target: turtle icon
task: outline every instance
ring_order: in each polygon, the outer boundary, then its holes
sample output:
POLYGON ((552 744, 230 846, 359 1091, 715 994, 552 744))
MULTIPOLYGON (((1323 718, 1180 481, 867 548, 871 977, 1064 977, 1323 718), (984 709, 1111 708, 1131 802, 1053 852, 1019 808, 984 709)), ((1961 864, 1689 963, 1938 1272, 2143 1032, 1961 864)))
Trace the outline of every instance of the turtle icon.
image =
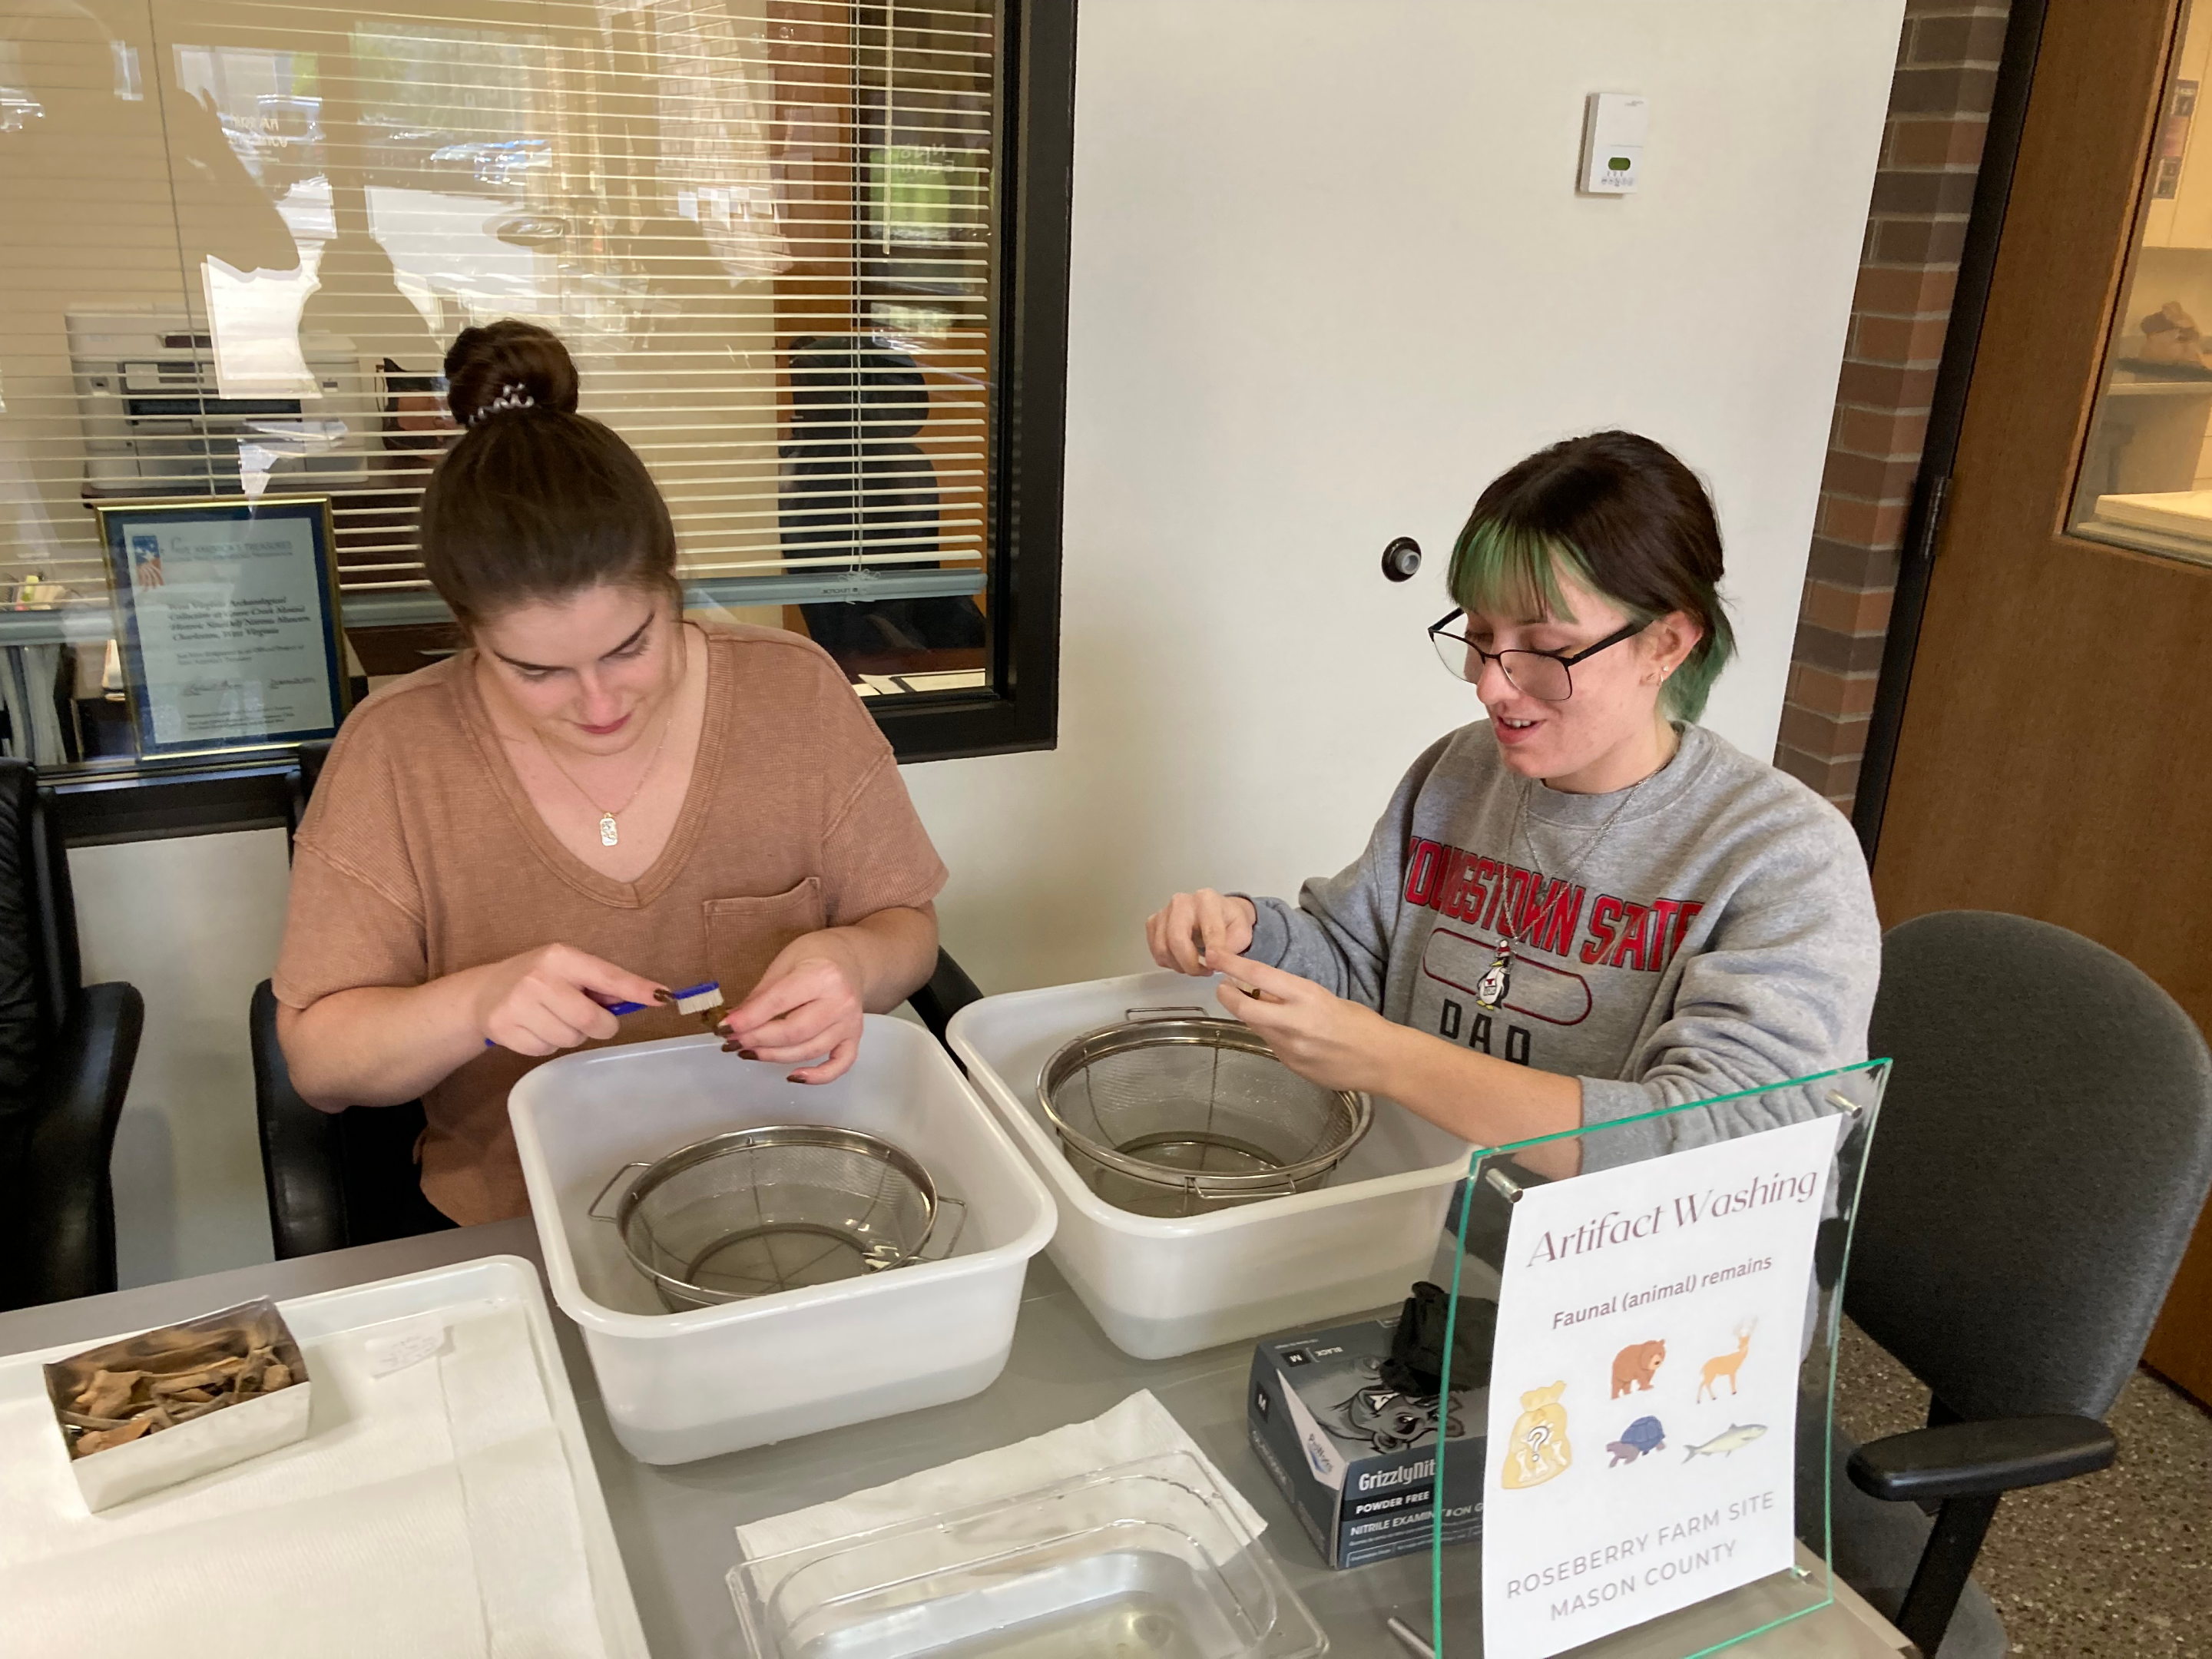
POLYGON ((1613 1455, 1608 1468, 1635 1461, 1638 1456, 1662 1449, 1665 1443, 1663 1427, 1656 1417, 1644 1416, 1632 1421, 1623 1431, 1620 1439, 1608 1443, 1607 1449, 1613 1455))

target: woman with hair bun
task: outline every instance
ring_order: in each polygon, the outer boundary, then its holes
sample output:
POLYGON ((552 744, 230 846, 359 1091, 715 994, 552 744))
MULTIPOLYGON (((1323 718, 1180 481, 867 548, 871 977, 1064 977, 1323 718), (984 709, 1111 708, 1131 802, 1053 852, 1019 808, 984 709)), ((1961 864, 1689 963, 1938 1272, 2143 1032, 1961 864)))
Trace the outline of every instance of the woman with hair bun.
POLYGON ((467 649, 377 691, 344 722, 299 830, 284 940, 274 981, 280 1038, 296 1089, 324 1110, 422 1098, 428 1125, 420 1149, 427 1224, 488 1222, 528 1207, 504 1102, 514 1082, 545 1057, 583 1045, 696 1033, 670 994, 713 979, 733 1004, 720 1024, 729 1049, 810 1084, 831 1081, 854 1063, 865 1012, 892 1009, 931 973, 938 942, 933 902, 945 877, 880 732, 827 654, 793 633, 685 622, 670 514, 641 459, 614 431, 578 412, 576 368, 554 334, 523 322, 465 330, 446 358, 449 406, 464 432, 435 470, 422 501, 420 536, 428 575, 465 633, 467 649), (618 1022, 611 1005, 647 1005, 618 1022))
POLYGON ((1547 1176, 1613 1164, 1759 1129, 1814 1109, 1801 1097, 1769 1095, 1651 1120, 1646 1114, 1804 1077, 1863 1059, 1880 959, 1880 930, 1863 854, 1840 813, 1807 787, 1695 723, 1734 643, 1717 592, 1723 567, 1717 522, 1705 489, 1680 459, 1648 438, 1611 430, 1557 443, 1510 468, 1484 490, 1455 546, 1448 581, 1458 609, 1428 630, 1448 669, 1471 683, 1489 715, 1431 744, 1404 776, 1360 857, 1336 876, 1306 882, 1296 904, 1206 890, 1177 895, 1147 921, 1151 954, 1164 968, 1228 975, 1218 999, 1314 1082, 1386 1095, 1472 1142, 1492 1146, 1619 1121, 1612 1133, 1529 1150, 1522 1161, 1547 1176))

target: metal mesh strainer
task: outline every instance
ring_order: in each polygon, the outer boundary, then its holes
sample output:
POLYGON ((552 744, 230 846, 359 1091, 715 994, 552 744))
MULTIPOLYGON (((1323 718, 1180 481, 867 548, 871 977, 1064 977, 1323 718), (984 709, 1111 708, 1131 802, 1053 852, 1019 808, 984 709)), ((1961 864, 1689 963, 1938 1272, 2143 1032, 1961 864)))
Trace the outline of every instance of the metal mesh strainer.
POLYGON ((1065 1045, 1046 1063, 1040 1081, 1041 1101, 1071 1164, 1103 1200, 1137 1213, 1182 1217, 1318 1187, 1364 1136, 1371 1121, 1371 1104, 1364 1095, 1324 1089, 1291 1073, 1250 1028, 1192 1009, 1130 1009, 1126 1022, 1091 1032, 1065 1045))
POLYGON ((654 1162, 625 1164, 592 1202, 591 1215, 616 1224, 628 1255, 672 1311, 708 1306, 898 1267, 924 1256, 944 1206, 965 1208, 939 1194, 927 1170, 902 1149, 861 1132, 821 1126, 770 1126, 722 1133, 681 1148, 654 1162), (641 1169, 610 1216, 599 1208, 624 1174, 641 1169))

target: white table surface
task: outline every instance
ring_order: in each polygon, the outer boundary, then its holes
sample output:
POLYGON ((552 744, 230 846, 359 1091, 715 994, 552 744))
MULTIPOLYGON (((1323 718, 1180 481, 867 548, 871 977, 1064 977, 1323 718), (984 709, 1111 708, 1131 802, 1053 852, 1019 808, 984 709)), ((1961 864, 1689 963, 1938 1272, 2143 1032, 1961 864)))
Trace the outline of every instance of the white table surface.
MULTIPOLYGON (((660 1659, 744 1659, 724 1577, 735 1558, 733 1527, 884 1482, 1097 1414, 1139 1388, 1150 1388, 1269 1522, 1265 1539, 1294 1588, 1323 1624, 1340 1659, 1407 1659, 1382 1622, 1393 1612, 1422 1632, 1428 1628, 1427 1557, 1419 1554, 1343 1572, 1326 1568, 1246 1443, 1244 1400, 1252 1345, 1244 1342, 1160 1363, 1133 1360, 1111 1347, 1048 1261, 1032 1263, 1012 1358, 994 1386, 966 1401, 683 1466, 659 1468, 634 1462, 614 1440, 579 1333, 556 1307, 553 1320, 650 1649, 660 1659)), ((265 1295, 282 1299, 501 1253, 540 1261, 534 1229, 523 1218, 0 1314, 0 1355, 108 1336, 265 1295)), ((1914 1650, 1845 1586, 1833 1605, 1733 1648, 1744 1659, 1896 1659, 1914 1650)), ((1582 1650, 1594 1659, 1673 1659, 1723 1635, 1793 1606, 1757 1584, 1582 1650)), ((1447 1632, 1472 1620, 1473 1585, 1464 1598, 1447 1595, 1447 1632)), ((1447 1651, 1472 1656, 1474 1644, 1458 1640, 1447 1651)))

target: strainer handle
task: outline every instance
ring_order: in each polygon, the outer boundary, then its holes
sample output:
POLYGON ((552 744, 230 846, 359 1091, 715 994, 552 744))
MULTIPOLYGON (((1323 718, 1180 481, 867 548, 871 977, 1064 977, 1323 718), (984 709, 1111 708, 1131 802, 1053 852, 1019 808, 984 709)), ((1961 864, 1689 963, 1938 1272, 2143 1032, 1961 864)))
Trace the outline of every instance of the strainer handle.
POLYGON ((1128 1008, 1125 1009, 1125 1020, 1135 1022, 1190 1017, 1208 1018, 1208 1010, 1195 1005, 1172 1005, 1128 1008))
POLYGON ((602 1213, 599 1206, 627 1174, 650 1167, 648 1161, 635 1161, 623 1165, 609 1179, 587 1208, 587 1216, 592 1218, 611 1223, 619 1218, 614 1215, 602 1213))
POLYGON ((937 1199, 930 1232, 911 1259, 917 1261, 942 1260, 950 1255, 963 1231, 969 1207, 960 1199, 941 1194, 937 1199), (942 1228, 943 1212, 946 1207, 956 1209, 958 1214, 940 1249, 935 1249, 942 1228))
POLYGON ((1295 1195, 1298 1188, 1294 1182, 1285 1181, 1278 1184, 1243 1184, 1230 1186, 1215 1186, 1202 1174, 1185 1177, 1185 1186, 1189 1192, 1199 1197, 1209 1199, 1235 1198, 1239 1199, 1273 1198, 1295 1195))

